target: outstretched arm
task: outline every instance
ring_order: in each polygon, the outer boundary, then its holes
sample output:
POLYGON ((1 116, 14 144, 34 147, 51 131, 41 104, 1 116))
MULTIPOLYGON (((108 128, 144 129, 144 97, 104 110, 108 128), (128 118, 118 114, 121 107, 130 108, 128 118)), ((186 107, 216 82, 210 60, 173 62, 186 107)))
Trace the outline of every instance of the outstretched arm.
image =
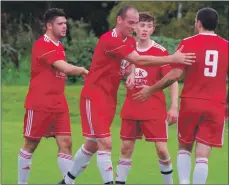
POLYGON ((86 76, 88 74, 88 70, 83 67, 78 67, 73 65, 61 60, 57 60, 59 61, 54 62, 52 65, 59 71, 69 75, 79 75, 86 76))
POLYGON ((168 64, 180 64, 193 65, 191 64, 195 62, 195 59, 196 57, 194 53, 181 53, 183 46, 181 48, 177 50, 174 54, 166 56, 156 56, 140 55, 135 51, 131 52, 125 59, 134 64, 135 64, 147 66, 163 65, 168 64))

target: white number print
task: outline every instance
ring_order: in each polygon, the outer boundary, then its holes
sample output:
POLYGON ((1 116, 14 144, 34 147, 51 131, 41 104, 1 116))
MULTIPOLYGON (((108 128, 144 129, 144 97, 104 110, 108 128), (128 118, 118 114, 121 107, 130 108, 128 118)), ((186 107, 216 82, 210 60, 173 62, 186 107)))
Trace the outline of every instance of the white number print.
POLYGON ((217 73, 218 61, 218 51, 216 50, 207 50, 206 52, 205 59, 205 63, 206 67, 204 69, 204 76, 209 77, 215 77, 217 73))

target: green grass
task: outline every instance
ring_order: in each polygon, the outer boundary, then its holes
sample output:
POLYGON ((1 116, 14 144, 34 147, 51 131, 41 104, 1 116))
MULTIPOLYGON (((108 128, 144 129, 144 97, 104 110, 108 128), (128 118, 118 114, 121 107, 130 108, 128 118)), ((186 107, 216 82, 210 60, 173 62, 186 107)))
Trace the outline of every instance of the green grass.
MULTIPOLYGON (((22 147, 23 143, 22 130, 23 126, 24 110, 23 106, 25 97, 27 90, 27 86, 2 86, 2 184, 17 184, 17 157, 19 149, 22 147)), ((57 147, 54 139, 43 139, 33 156, 32 165, 32 169, 29 180, 29 184, 56 184, 61 178, 61 174, 58 168, 57 161, 57 147)), ((154 144, 145 142, 144 140, 137 142, 133 158, 133 165, 128 178, 128 184, 162 184, 161 176, 158 169, 157 158, 155 151, 154 144)), ((224 137, 225 143, 223 149, 214 149, 209 161, 209 174, 207 183, 212 184, 212 183, 227 184, 228 182, 228 126, 226 126, 225 139, 224 137)), ((66 95, 68 100, 71 113, 71 119, 73 135, 73 152, 74 154, 84 141, 84 139, 81 134, 81 129, 79 113, 79 96, 82 86, 68 86, 66 89, 66 95)), ((119 101, 117 111, 112 127, 113 149, 112 153, 113 165, 115 168, 119 159, 119 152, 120 142, 119 135, 120 123, 119 112, 122 105, 125 93, 124 88, 121 86, 119 93, 119 101)), ((79 177, 76 181, 77 184, 98 184, 102 182, 96 163, 96 158, 94 157, 86 170, 79 177)), ((174 183, 178 183, 176 167, 177 144, 176 133, 176 125, 169 127, 169 139, 168 146, 172 158, 174 169, 174 183)))

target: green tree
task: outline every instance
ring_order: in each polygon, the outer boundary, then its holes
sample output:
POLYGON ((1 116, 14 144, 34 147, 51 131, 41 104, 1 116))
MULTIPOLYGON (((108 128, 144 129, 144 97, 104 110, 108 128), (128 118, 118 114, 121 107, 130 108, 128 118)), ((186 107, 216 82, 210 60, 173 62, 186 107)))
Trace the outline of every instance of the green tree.
POLYGON ((114 6, 108 18, 108 21, 111 29, 115 26, 116 19, 116 15, 121 6, 126 5, 135 5, 139 12, 146 11, 150 13, 156 17, 157 21, 156 26, 156 30, 155 35, 168 37, 177 39, 181 39, 195 34, 194 31, 194 26, 196 14, 199 9, 205 7, 211 7, 217 10, 219 17, 219 23, 216 32, 221 36, 227 39, 229 38, 228 33, 228 20, 229 2, 132 2, 124 1, 126 2, 121 2, 114 6))

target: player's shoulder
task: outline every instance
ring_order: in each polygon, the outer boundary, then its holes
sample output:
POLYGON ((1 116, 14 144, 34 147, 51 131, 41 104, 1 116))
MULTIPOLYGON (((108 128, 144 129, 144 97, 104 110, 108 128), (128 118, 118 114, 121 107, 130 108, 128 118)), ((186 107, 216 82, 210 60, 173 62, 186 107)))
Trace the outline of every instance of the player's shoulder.
POLYGON ((166 52, 167 51, 166 48, 163 47, 163 46, 156 42, 152 40, 152 48, 154 48, 162 52, 166 52))
POLYGON ((181 41, 187 41, 185 42, 190 41, 194 39, 198 39, 199 35, 200 34, 198 34, 188 37, 185 38, 181 41))
POLYGON ((113 30, 110 30, 106 32, 101 35, 100 40, 113 39, 119 38, 118 37, 118 35, 115 29, 111 29, 113 30))
POLYGON ((48 37, 47 35, 42 35, 44 36, 39 37, 35 42, 33 47, 36 48, 38 47, 41 48, 55 49, 55 48, 60 46, 60 47, 64 49, 64 47, 62 43, 60 41, 56 42, 55 42, 48 37))
POLYGON ((221 42, 227 45, 228 47, 228 42, 229 44, 228 40, 225 39, 219 36, 217 36, 220 41, 221 42))

